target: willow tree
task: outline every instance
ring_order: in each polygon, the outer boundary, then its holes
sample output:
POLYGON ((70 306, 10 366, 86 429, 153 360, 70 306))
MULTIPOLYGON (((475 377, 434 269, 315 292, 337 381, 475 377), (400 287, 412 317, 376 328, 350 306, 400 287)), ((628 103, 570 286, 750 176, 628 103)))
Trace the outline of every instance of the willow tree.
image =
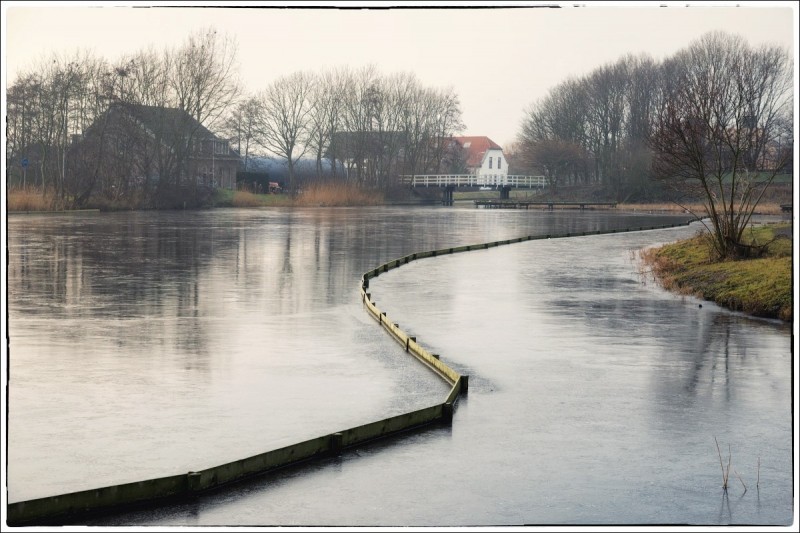
POLYGON ((664 63, 659 106, 650 145, 653 151, 653 167, 656 177, 664 180, 687 198, 701 199, 714 254, 718 259, 743 257, 752 251, 745 241, 745 231, 766 190, 791 157, 792 143, 791 113, 792 103, 791 63, 787 51, 774 46, 750 47, 742 38, 715 31, 704 36, 664 63))

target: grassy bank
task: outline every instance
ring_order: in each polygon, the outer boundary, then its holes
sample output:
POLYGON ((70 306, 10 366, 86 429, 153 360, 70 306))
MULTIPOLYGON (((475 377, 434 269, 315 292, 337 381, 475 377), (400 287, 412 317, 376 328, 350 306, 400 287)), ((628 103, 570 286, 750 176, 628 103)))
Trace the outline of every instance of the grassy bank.
POLYGON ((291 205, 291 200, 288 195, 280 194, 256 194, 245 191, 236 191, 224 189, 218 189, 215 193, 213 202, 215 207, 258 207, 281 206, 287 206, 291 205))
MULTIPOLYGON (((287 194, 255 194, 245 191, 238 191, 219 189, 214 192, 212 205, 218 207, 322 207, 380 205, 384 203, 384 194, 379 191, 363 189, 355 185, 338 182, 310 184, 303 188, 301 193, 293 197, 287 194)), ((57 204, 51 190, 43 192, 40 188, 12 188, 7 190, 7 212, 47 212, 65 209, 57 204)), ((143 203, 136 197, 128 198, 126 203, 116 202, 93 196, 85 207, 104 211, 125 210, 135 209, 143 203)))
MULTIPOLYGON (((701 204, 688 204, 685 206, 666 202, 668 203, 621 203, 617 205, 618 210, 653 213, 684 213, 691 212, 701 216, 705 213, 704 208, 701 204)), ((755 211, 755 214, 764 215, 779 215, 783 212, 779 203, 769 202, 760 202, 755 211)))
MULTIPOLYGON (((274 206, 289 207, 294 206, 315 207, 381 205, 396 200, 391 194, 387 197, 383 191, 361 188, 353 184, 335 181, 310 184, 302 189, 301 193, 293 197, 286 194, 255 194, 244 191, 236 191, 220 189, 215 191, 212 205, 219 207, 269 207, 274 206)), ((58 206, 52 191, 48 190, 43 193, 41 188, 7 188, 7 208, 9 212, 51 211, 65 209, 64 205, 58 206)), ((624 211, 659 213, 685 213, 687 209, 675 203, 618 203, 617 210, 624 211)), ((85 208, 95 208, 105 211, 138 209, 142 204, 141 199, 134 196, 117 202, 97 197, 91 198, 85 208)), ((499 198, 499 191, 455 191, 454 198, 458 201, 487 200, 499 198)), ((756 211, 757 214, 774 215, 782 215, 781 202, 771 200, 760 203, 756 211)), ((510 198, 515 199, 547 199, 539 192, 521 189, 511 191, 510 198)), ((432 189, 428 199, 437 202, 441 195, 438 189, 432 189)), ((700 204, 687 206, 693 213, 704 213, 700 204)), ((405 200, 409 203, 419 202, 420 197, 409 194, 405 200)), ((580 200, 591 199, 587 196, 578 198, 580 200)))
POLYGON ((769 243, 763 256, 759 258, 718 262, 711 262, 707 237, 704 233, 691 239, 643 251, 641 257, 645 265, 665 289, 712 301, 730 309, 761 317, 776 318, 789 322, 793 317, 792 276, 792 244, 790 224, 756 226, 748 232, 747 239, 750 244, 761 245, 769 243))

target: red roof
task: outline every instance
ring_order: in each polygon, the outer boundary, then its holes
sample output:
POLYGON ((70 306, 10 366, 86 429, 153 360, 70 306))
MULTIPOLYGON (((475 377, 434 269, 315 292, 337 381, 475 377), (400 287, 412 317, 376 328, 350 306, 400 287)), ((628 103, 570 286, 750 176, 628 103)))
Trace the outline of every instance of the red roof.
POLYGON ((483 161, 484 155, 488 149, 502 150, 501 147, 486 136, 461 136, 452 138, 461 145, 468 152, 467 161, 467 167, 477 167, 481 165, 483 161))

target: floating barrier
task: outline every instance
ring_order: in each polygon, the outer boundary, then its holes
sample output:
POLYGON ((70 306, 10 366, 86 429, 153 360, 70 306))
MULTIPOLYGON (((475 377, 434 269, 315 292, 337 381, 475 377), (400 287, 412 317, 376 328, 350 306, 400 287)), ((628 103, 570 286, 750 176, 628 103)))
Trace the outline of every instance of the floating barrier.
POLYGON ((7 522, 9 526, 78 524, 81 517, 192 498, 201 493, 254 476, 263 475, 293 465, 338 454, 349 448, 435 423, 451 423, 455 407, 460 396, 468 391, 468 376, 460 374, 421 345, 415 337, 409 335, 387 317, 372 300, 372 294, 367 292, 370 279, 417 260, 529 241, 671 228, 688 225, 697 219, 685 222, 659 226, 582 232, 578 234, 538 235, 415 253, 388 262, 364 274, 361 279, 361 299, 367 311, 405 350, 451 385, 451 389, 442 403, 315 438, 264 453, 198 471, 17 502, 7 504, 7 522))

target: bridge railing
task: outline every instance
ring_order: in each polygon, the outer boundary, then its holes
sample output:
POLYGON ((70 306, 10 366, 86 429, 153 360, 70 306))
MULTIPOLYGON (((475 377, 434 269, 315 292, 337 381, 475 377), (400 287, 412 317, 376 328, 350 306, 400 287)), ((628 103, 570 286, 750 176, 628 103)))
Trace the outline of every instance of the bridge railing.
POLYGON ((500 186, 520 188, 544 188, 547 184, 546 178, 542 176, 510 175, 501 174, 434 174, 430 175, 407 175, 401 176, 402 183, 415 187, 445 187, 450 186, 461 187, 500 186))

